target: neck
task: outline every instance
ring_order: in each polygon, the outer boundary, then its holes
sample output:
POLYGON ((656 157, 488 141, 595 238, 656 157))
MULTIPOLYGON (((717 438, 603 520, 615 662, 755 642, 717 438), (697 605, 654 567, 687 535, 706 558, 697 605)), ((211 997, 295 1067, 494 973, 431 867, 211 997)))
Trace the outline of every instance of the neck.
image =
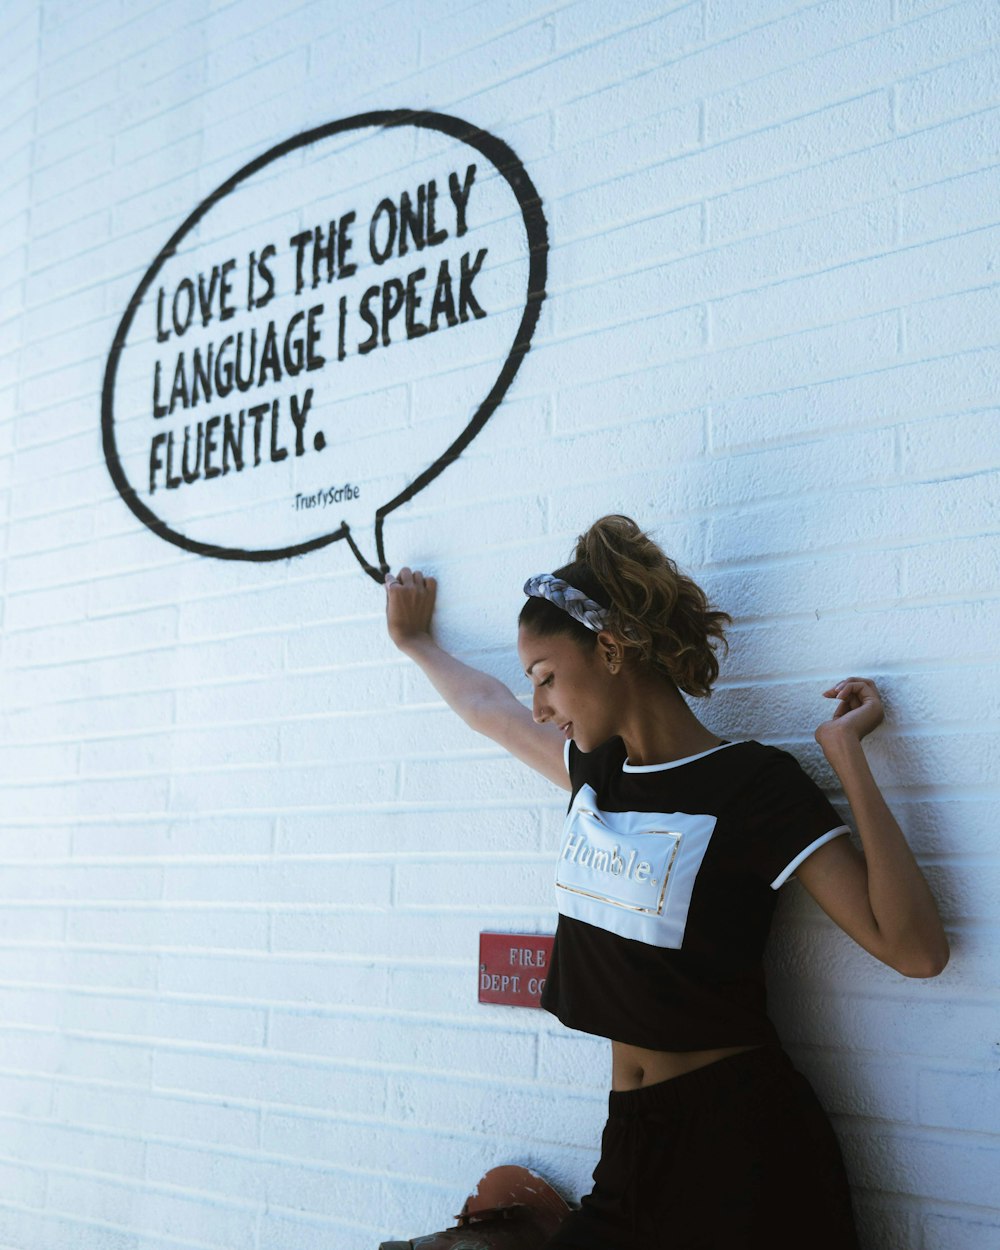
POLYGON ((673 682, 660 674, 646 672, 641 675, 623 676, 628 686, 623 704, 620 734, 626 747, 629 764, 638 766, 666 763, 705 751, 721 744, 723 740, 701 723, 691 710, 673 682))

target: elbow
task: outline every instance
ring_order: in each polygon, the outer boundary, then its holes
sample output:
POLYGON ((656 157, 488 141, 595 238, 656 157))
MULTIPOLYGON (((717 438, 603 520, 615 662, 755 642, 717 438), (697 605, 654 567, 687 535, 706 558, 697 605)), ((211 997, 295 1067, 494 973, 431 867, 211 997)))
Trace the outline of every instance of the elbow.
POLYGON ((906 958, 893 963, 894 968, 904 976, 913 979, 931 979, 941 974, 949 962, 950 948, 945 938, 938 947, 921 952, 909 952, 906 958))

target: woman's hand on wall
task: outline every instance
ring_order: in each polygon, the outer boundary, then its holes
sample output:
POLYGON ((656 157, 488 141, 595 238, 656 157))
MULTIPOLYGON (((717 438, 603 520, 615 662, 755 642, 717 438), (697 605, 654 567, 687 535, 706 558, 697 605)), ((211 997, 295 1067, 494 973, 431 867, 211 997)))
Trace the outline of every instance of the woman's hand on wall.
POLYGON ((402 567, 397 574, 386 573, 386 597, 387 627, 390 637, 396 646, 405 652, 410 644, 430 636, 431 625, 436 597, 436 579, 424 576, 420 571, 402 567))
POLYGON ((816 741, 822 746, 830 745, 848 735, 859 741, 883 722, 884 716, 882 701, 874 682, 865 678, 851 677, 842 680, 822 694, 827 698, 835 698, 839 701, 831 719, 823 722, 815 731, 816 741))

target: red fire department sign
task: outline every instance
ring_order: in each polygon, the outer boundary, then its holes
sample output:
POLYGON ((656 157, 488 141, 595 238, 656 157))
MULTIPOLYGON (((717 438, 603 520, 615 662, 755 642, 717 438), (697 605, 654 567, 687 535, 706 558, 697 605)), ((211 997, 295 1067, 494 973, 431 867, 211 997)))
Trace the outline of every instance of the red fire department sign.
POLYGON ((550 961, 554 939, 552 935, 495 933, 483 932, 480 936, 479 985, 479 1002, 538 1008, 550 961))

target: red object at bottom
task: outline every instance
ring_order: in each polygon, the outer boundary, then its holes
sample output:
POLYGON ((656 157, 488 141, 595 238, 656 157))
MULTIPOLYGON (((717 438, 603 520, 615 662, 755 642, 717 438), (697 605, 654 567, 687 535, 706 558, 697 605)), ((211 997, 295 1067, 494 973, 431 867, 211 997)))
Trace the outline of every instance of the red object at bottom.
POLYGON ((382 1242, 379 1250, 538 1250, 557 1229, 569 1212, 567 1204, 543 1179, 527 1169, 516 1165, 505 1165, 491 1170, 483 1177, 457 1217, 458 1224, 453 1228, 403 1241, 382 1242))
POLYGON ((479 1002, 533 1008, 540 1008, 542 994, 550 963, 555 935, 482 932, 480 936, 479 985, 479 1002))

